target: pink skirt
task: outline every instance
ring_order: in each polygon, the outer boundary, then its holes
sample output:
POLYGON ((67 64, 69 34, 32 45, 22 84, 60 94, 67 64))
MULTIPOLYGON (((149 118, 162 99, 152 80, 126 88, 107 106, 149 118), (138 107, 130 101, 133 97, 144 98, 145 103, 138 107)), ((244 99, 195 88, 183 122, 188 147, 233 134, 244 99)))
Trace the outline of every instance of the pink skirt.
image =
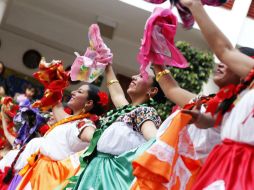
POLYGON ((202 168, 192 189, 194 190, 211 189, 241 190, 254 190, 254 146, 247 144, 241 143, 227 139, 225 139, 222 144, 216 146, 210 154, 202 168))

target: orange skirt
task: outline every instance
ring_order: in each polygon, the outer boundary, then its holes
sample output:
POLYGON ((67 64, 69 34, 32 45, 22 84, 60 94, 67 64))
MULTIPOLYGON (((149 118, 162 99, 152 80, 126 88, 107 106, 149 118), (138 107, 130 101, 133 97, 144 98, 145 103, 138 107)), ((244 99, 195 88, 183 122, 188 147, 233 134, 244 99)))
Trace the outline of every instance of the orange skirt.
POLYGON ((189 142, 188 147, 182 147, 181 143, 180 134, 183 132, 187 132, 186 126, 189 122, 191 118, 190 116, 179 112, 172 120, 172 121, 164 132, 149 149, 144 152, 143 154, 133 161, 133 173, 136 177, 136 178, 132 185, 131 190, 168 190, 166 189, 175 190, 179 190, 181 189, 190 190, 201 168, 201 162, 181 154, 179 149, 183 148, 193 153, 193 146, 191 142, 189 142))
POLYGON ((22 190, 27 187, 28 188, 35 190, 55 189, 57 187, 71 177, 77 173, 79 169, 79 165, 78 167, 73 166, 73 162, 70 158, 60 161, 55 161, 50 159, 50 158, 43 156, 41 156, 34 164, 24 175, 22 179, 17 188, 17 190, 22 190))

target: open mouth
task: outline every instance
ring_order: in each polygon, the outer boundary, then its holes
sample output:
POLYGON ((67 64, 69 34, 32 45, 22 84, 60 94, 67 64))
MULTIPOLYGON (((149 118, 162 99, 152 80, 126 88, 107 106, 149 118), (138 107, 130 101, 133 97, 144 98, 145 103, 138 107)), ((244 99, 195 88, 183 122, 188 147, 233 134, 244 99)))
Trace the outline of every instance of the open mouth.
POLYGON ((131 86, 135 86, 137 84, 133 81, 132 81, 129 86, 130 87, 131 86))
POLYGON ((224 72, 220 69, 218 67, 215 71, 215 74, 223 74, 224 72))

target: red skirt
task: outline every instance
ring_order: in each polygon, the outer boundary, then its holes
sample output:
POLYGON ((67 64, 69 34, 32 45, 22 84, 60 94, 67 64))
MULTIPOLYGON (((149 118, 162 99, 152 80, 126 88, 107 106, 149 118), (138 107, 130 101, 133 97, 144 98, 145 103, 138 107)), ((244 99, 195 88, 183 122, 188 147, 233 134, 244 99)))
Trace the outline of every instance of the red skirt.
POLYGON ((224 181, 225 186, 224 186, 226 190, 254 190, 254 146, 248 144, 240 143, 227 139, 221 144, 216 146, 210 154, 202 168, 192 189, 195 190, 201 190, 209 186, 217 181, 222 180, 224 181))

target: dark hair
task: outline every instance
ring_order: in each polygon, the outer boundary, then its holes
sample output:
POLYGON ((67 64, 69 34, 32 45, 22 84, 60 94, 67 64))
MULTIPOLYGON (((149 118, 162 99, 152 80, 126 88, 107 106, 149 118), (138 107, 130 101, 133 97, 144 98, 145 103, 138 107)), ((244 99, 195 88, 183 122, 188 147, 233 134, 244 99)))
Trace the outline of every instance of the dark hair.
MULTIPOLYGON (((242 81, 241 82, 241 83, 237 85, 236 89, 238 89, 236 93, 231 97, 226 99, 221 103, 220 104, 216 113, 221 112, 223 116, 231 107, 231 106, 234 102, 240 93, 244 90, 251 84, 252 80, 252 79, 248 76, 252 74, 252 69, 251 71, 247 77, 242 81)), ((239 48, 239 51, 244 54, 248 56, 254 56, 254 49, 247 47, 243 47, 239 48)))
POLYGON ((34 89, 34 93, 33 98, 37 96, 38 92, 36 88, 35 86, 34 88, 34 86, 30 84, 26 84, 23 89, 24 89, 24 92, 25 94, 27 89, 30 90, 34 89))
POLYGON ((158 88, 158 92, 157 93, 153 98, 156 102, 161 103, 165 103, 167 99, 164 94, 164 93, 161 88, 159 84, 155 79, 155 77, 153 77, 153 81, 152 85, 153 87, 157 87, 158 88))
POLYGON ((240 47, 239 50, 240 52, 248 56, 254 56, 254 49, 249 47, 240 47))
POLYGON ((0 74, 1 75, 3 75, 5 71, 5 66, 3 62, 1 61, 0 60, 0 64, 2 64, 2 68, 3 66, 2 71, 0 74))
POLYGON ((86 83, 87 84, 89 88, 88 93, 88 98, 89 100, 93 100, 93 107, 90 111, 91 114, 102 115, 105 111, 104 107, 99 103, 100 99, 99 95, 98 94, 100 91, 98 87, 92 84, 86 83))

